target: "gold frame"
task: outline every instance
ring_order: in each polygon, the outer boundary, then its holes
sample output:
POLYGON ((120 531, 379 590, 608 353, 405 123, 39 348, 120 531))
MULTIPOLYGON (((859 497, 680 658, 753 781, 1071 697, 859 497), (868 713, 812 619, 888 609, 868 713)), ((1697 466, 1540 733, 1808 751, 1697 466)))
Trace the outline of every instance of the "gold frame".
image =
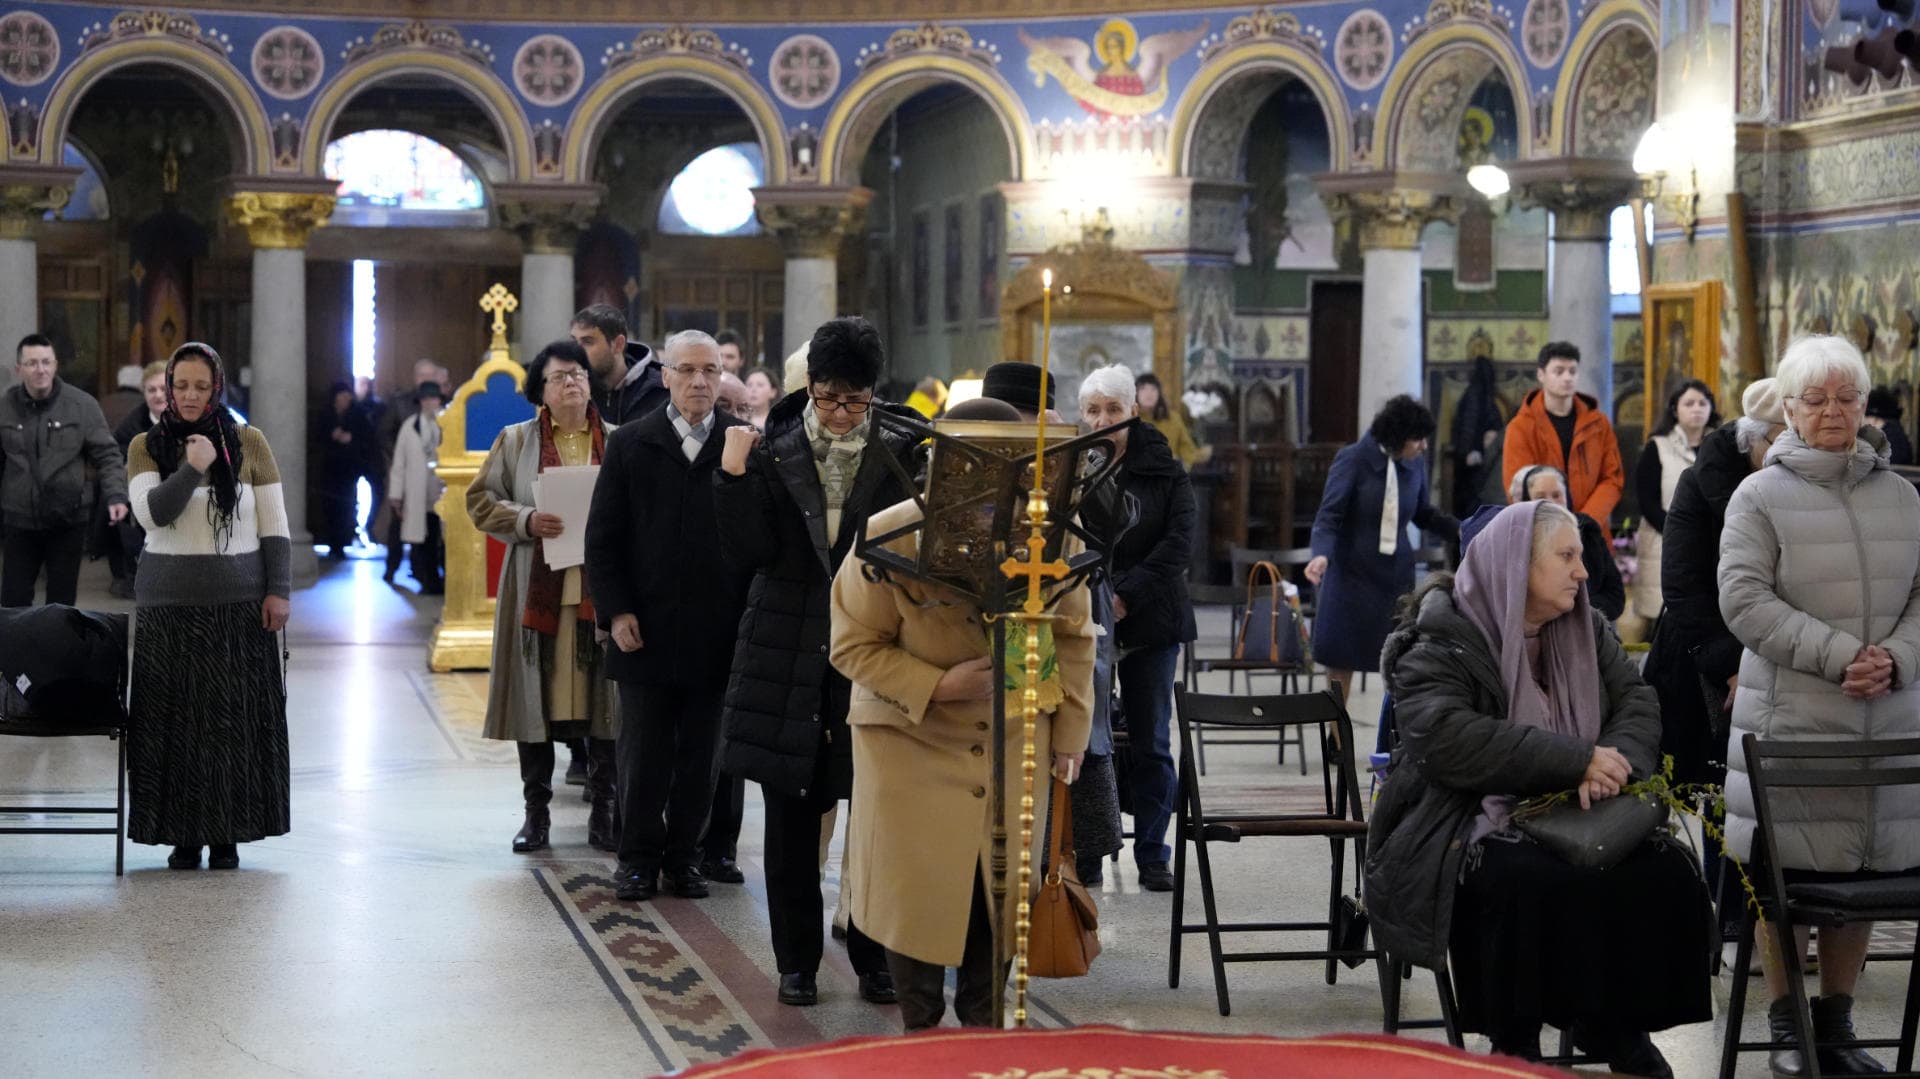
POLYGON ((1153 329, 1153 368, 1167 398, 1177 403, 1184 391, 1185 371, 1180 355, 1181 339, 1177 289, 1173 276, 1156 268, 1137 255, 1098 240, 1054 248, 1030 260, 1003 289, 1001 307, 1002 342, 1001 360, 1035 363, 1035 341, 1043 319, 1043 270, 1052 269, 1054 282, 1053 317, 1080 321, 1151 322, 1153 329))
POLYGON ((1721 313, 1725 286, 1718 279, 1694 282, 1658 284, 1643 287, 1643 394, 1645 431, 1651 432, 1664 406, 1667 365, 1661 361, 1661 343, 1667 334, 1666 328, 1683 322, 1689 340, 1688 377, 1702 381, 1711 388, 1717 400, 1720 395, 1721 351, 1721 313))

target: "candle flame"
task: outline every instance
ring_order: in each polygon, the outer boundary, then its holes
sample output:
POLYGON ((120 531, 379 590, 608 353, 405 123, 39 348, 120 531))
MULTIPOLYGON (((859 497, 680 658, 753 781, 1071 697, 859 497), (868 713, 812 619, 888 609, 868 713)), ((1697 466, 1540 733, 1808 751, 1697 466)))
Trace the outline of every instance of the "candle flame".
POLYGON ((1051 289, 1053 277, 1050 267, 1049 269, 1043 269, 1042 275, 1043 285, 1043 289, 1051 289))

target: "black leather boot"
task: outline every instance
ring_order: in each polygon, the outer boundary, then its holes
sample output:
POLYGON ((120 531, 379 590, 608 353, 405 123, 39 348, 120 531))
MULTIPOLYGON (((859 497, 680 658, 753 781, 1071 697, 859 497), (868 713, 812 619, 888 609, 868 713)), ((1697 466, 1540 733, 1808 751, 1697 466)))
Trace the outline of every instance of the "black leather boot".
POLYGON ((512 850, 516 853, 530 853, 549 849, 550 816, 546 806, 536 807, 529 805, 526 810, 523 824, 512 840, 512 850))
POLYGON ((588 825, 588 844, 596 850, 611 853, 617 850, 619 834, 616 819, 616 802, 614 741, 610 739, 589 739, 586 744, 586 796, 591 807, 588 825))
POLYGON ((1886 1073, 1887 1067, 1853 1044, 1856 1038, 1851 1019, 1853 997, 1837 994, 1818 998, 1812 1002, 1812 1015, 1818 1062, 1823 1075, 1853 1075, 1886 1073))
POLYGON ((1575 1022, 1570 1032, 1575 1047, 1606 1063, 1612 1072, 1644 1077, 1648 1079, 1673 1079, 1674 1071, 1646 1032, 1617 1027, 1575 1022))
POLYGON ((517 742, 525 806, 524 824, 511 842, 514 853, 528 853, 548 849, 550 824, 549 807, 552 797, 552 775, 555 756, 553 742, 517 742))
POLYGON ((1786 1043, 1789 1047, 1773 1049, 1769 1055, 1769 1063, 1772 1074, 1778 1079, 1796 1079, 1807 1074, 1804 1057, 1801 1051, 1792 997, 1788 995, 1776 999, 1769 1005, 1768 1016, 1770 1039, 1777 1043, 1786 1043))

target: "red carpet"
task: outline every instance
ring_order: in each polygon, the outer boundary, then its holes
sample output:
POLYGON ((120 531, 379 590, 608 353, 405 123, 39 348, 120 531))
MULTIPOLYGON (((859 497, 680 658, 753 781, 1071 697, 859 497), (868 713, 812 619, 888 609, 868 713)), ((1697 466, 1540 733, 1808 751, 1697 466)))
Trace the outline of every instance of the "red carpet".
POLYGON ((1331 1079, 1350 1075, 1367 1079, 1431 1079, 1435 1077, 1548 1077, 1565 1073, 1501 1058, 1470 1055, 1443 1045, 1375 1035, 1342 1035, 1300 1039, 1143 1032, 1096 1026, 1057 1031, 996 1032, 944 1030, 908 1037, 856 1038, 798 1049, 757 1051, 681 1073, 689 1079, 740 1076, 810 1079, 913 1076, 918 1079, 1182 1079, 1331 1079))

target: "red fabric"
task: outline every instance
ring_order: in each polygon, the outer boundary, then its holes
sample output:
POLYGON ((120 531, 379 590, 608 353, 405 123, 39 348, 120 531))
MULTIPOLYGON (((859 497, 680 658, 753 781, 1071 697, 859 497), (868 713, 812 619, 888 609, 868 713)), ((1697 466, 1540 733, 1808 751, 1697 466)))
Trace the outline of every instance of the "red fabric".
MULTIPOLYGON (((557 635, 565 570, 557 571, 548 566, 544 553, 544 540, 536 537, 529 573, 522 625, 548 637, 557 635)), ((536 427, 539 434, 539 471, 562 466, 549 410, 543 406, 536 417, 536 427)), ((589 464, 599 465, 603 457, 605 430, 596 408, 590 403, 587 409, 587 421, 591 444, 589 464)), ((581 567, 581 595, 577 618, 582 623, 593 624, 595 616, 585 567, 581 567)))
POLYGON ((1563 461, 1559 439, 1545 410, 1543 390, 1532 390, 1507 426, 1502 451, 1503 485, 1510 486, 1516 473, 1530 465, 1549 465, 1566 471, 1569 507, 1594 519, 1611 542, 1610 516, 1623 495, 1624 471, 1615 431, 1592 397, 1577 393, 1574 400, 1575 430, 1570 453, 1563 461))
POLYGON ((493 536, 485 536, 486 577, 486 597, 497 600, 498 596, 500 575, 505 559, 507 548, 503 542, 493 536))
POLYGON ((945 1029, 904 1037, 864 1037, 788 1050, 759 1050, 680 1073, 687 1079, 744 1076, 790 1079, 846 1079, 912 1076, 916 1079, 991 1079, 1040 1074, 1072 1079, 1121 1073, 1146 1079, 1207 1072, 1278 1079, 1363 1076, 1367 1079, 1433 1079, 1437 1077, 1554 1077, 1565 1073, 1507 1058, 1471 1055, 1441 1044, 1377 1035, 1335 1035, 1303 1039, 1135 1031, 1092 1025, 1065 1030, 993 1031, 945 1029))

